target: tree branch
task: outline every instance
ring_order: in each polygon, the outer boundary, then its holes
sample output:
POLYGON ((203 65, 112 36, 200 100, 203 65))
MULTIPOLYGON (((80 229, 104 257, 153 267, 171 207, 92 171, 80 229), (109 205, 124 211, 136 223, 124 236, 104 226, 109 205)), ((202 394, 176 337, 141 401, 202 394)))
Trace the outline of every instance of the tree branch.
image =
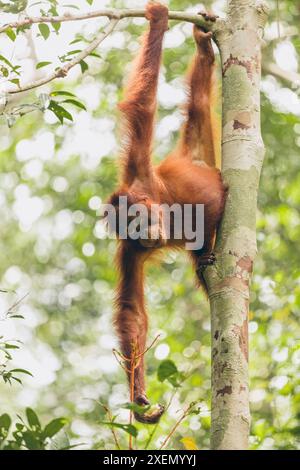
POLYGON ((108 24, 106 28, 83 50, 64 66, 57 69, 49 75, 43 78, 13 90, 8 91, 8 94, 14 94, 19 93, 33 89, 41 86, 52 81, 57 78, 62 78, 66 76, 70 70, 72 68, 77 65, 99 46, 99 45, 114 29, 119 20, 117 19, 112 19, 108 24))
MULTIPOLYGON (((119 20, 124 18, 145 17, 146 13, 144 9, 104 9, 92 12, 84 13, 76 15, 66 14, 59 16, 50 16, 28 17, 16 22, 12 22, 0 27, 0 33, 4 32, 10 28, 19 28, 40 23, 57 23, 71 21, 76 21, 90 19, 100 17, 106 17, 111 20, 105 30, 97 37, 82 51, 76 56, 66 65, 57 69, 49 75, 26 85, 7 92, 11 95, 19 93, 39 87, 52 81, 57 78, 62 78, 66 76, 71 68, 80 63, 85 58, 112 32, 119 20)), ((187 21, 202 26, 205 30, 214 32, 221 28, 223 22, 216 17, 211 19, 204 13, 195 14, 178 11, 169 11, 169 19, 183 21, 187 21)))
POLYGON ((274 63, 263 63, 262 68, 265 73, 273 75, 277 78, 289 82, 292 87, 298 89, 300 88, 300 74, 296 72, 290 71, 286 71, 284 70, 276 64, 274 63))
MULTIPOLYGON (((114 19, 119 20, 126 18, 130 18, 137 17, 141 18, 145 17, 145 9, 104 9, 83 13, 75 15, 68 13, 58 16, 49 16, 27 17, 19 21, 9 23, 0 27, 0 33, 4 32, 8 29, 11 28, 15 29, 40 23, 57 23, 83 20, 87 20, 99 17, 106 17, 112 20, 114 19)), ((211 31, 215 31, 218 20, 214 22, 209 21, 202 16, 201 13, 197 14, 190 13, 179 11, 169 11, 169 19, 174 20, 191 22, 211 31)))

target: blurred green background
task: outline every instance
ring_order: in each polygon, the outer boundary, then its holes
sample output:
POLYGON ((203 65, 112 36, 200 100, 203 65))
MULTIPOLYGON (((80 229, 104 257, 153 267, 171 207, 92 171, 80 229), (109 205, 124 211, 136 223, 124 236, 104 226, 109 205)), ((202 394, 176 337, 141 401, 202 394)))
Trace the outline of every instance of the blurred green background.
MULTIPOLYGON (((117 277, 113 263, 116 241, 103 239, 103 230, 99 220, 99 207, 116 185, 118 164, 118 133, 116 105, 122 94, 122 86, 145 25, 143 20, 125 20, 119 24, 116 32, 99 48, 100 58, 88 58, 89 69, 81 76, 79 72, 64 82, 56 82, 54 88, 73 92, 86 105, 87 111, 72 109, 74 122, 61 125, 49 110, 43 115, 36 112, 19 119, 10 130, 2 121, 0 138, 0 289, 7 292, 0 292, 1 335, 10 340, 22 340, 23 346, 13 354, 13 367, 28 369, 34 377, 24 376, 23 384, 0 384, 0 414, 6 412, 14 417, 28 406, 35 409, 43 422, 63 415, 70 421, 66 431, 73 444, 80 444, 79 448, 115 448, 110 430, 99 422, 105 419, 105 414, 98 401, 108 404, 119 422, 126 422, 129 412, 121 407, 128 399, 125 376, 113 356, 112 348, 117 346, 112 324, 113 293, 117 277), (25 319, 6 319, 5 313, 10 305, 29 293, 15 310, 25 319)), ((250 321, 250 357, 252 425, 250 442, 253 449, 300 449, 300 342, 300 233, 299 216, 300 194, 300 85, 263 73, 262 90, 262 130, 267 152, 261 180, 257 226, 258 230, 258 252, 252 286, 250 321)), ((208 305, 202 293, 196 290, 193 273, 184 254, 168 253, 160 264, 148 269, 146 293, 150 318, 149 342, 160 332, 160 340, 147 355, 149 395, 154 402, 167 402, 175 389, 170 383, 157 381, 157 370, 162 360, 170 359, 188 376, 177 390, 171 406, 162 420, 150 447, 157 447, 181 414, 177 411, 194 401, 200 402, 200 413, 188 416, 171 439, 168 449, 183 449, 182 437, 192 437, 200 450, 209 448, 210 409, 210 322, 208 305)), ((190 24, 172 23, 166 38, 159 94, 159 118, 154 149, 155 158, 158 162, 174 145, 180 124, 180 107, 183 97, 183 76, 194 51, 190 24)), ((299 34, 300 2, 286 1, 268 2, 271 8, 264 46, 264 65, 272 61, 284 69, 297 71, 300 47, 299 34)), ((184 10, 199 5, 196 1, 168 1, 170 9, 184 10)), ((143 6, 145 2, 96 2, 91 6, 143 6)), ((92 28, 89 22, 86 31, 83 25, 72 26, 70 40, 77 32, 88 38, 92 28)), ((146 443, 150 429, 138 424, 140 449, 146 443)), ((204 2, 220 13, 225 11, 226 1, 204 2)), ((66 41, 62 47, 67 51, 72 47, 66 41)), ((120 431, 121 441, 127 440, 126 435, 120 431)), ((31 101, 30 95, 18 99, 31 101)))

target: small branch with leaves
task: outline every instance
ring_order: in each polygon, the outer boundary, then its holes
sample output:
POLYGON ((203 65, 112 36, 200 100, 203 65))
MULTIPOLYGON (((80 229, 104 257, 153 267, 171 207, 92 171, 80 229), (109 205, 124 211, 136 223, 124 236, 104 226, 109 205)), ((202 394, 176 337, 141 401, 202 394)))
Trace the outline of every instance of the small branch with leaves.
MULTIPOLYGON (((146 13, 145 9, 139 9, 135 10, 127 9, 120 10, 116 9, 107 9, 75 15, 65 14, 61 16, 53 16, 49 15, 31 18, 27 17, 19 21, 10 23, 0 27, 0 33, 6 33, 10 39, 14 41, 16 37, 15 29, 18 33, 29 27, 33 24, 38 24, 40 32, 44 39, 48 39, 50 32, 49 28, 46 23, 51 23, 57 33, 57 26, 62 22, 83 20, 100 17, 106 17, 110 20, 106 28, 84 49, 65 65, 57 69, 47 76, 22 86, 20 86, 19 73, 19 66, 13 66, 4 56, 0 56, 0 60, 5 63, 6 75, 13 72, 17 76, 9 80, 12 83, 16 84, 17 88, 7 91, 11 95, 34 89, 44 85, 58 78, 64 78, 73 67, 79 64, 83 64, 84 59, 91 54, 108 35, 111 34, 118 22, 124 18, 145 17, 146 13)), ((203 12, 196 14, 174 11, 176 12, 169 12, 169 18, 182 21, 188 21, 192 23, 200 25, 207 30, 214 31, 219 23, 216 16, 208 15, 203 12)), ((50 62, 42 62, 36 67, 48 65, 50 62)))
POLYGON ((84 49, 70 61, 65 65, 56 69, 56 70, 47 76, 23 86, 20 86, 14 90, 11 90, 7 93, 12 94, 19 93, 37 88, 50 82, 58 78, 62 78, 66 77, 70 70, 74 67, 79 64, 95 50, 114 29, 119 20, 115 19, 110 21, 105 29, 84 49))
POLYGON ((65 107, 65 105, 71 105, 83 110, 86 110, 85 105, 80 101, 77 98, 73 93, 67 91, 59 90, 60 91, 55 91, 49 94, 45 93, 40 94, 37 101, 33 103, 22 104, 14 107, 6 111, 2 110, 2 115, 6 120, 8 127, 12 127, 15 123, 17 118, 28 114, 34 111, 39 111, 44 112, 47 110, 53 112, 61 124, 63 124, 64 120, 73 121, 72 115, 65 107))
MULTIPOLYGON (((15 368, 9 369, 10 362, 13 360, 12 352, 20 349, 21 341, 13 339, 6 339, 2 336, 0 336, 0 377, 3 379, 4 383, 8 383, 11 385, 14 381, 22 385, 22 381, 18 375, 26 375, 33 376, 28 370, 21 368, 15 368)), ((3 315, 1 313, 1 320, 4 321, 12 319, 23 319, 24 317, 18 313, 18 309, 20 305, 25 299, 28 295, 28 293, 16 300, 11 304, 3 315)), ((0 292, 1 293, 9 294, 9 291, 1 289, 0 292)))

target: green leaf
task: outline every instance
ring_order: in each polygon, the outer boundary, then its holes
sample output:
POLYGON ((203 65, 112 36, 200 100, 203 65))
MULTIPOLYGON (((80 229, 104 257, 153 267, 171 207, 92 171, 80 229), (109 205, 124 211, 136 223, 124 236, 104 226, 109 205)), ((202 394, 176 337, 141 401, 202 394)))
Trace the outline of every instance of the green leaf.
POLYGON ((83 51, 80 49, 74 49, 76 50, 72 50, 68 52, 67 52, 66 56, 74 55, 79 53, 83 51))
POLYGON ((0 72, 5 78, 8 77, 9 73, 8 69, 5 67, 1 65, 0 68, 0 72))
POLYGON ((15 41, 16 37, 16 35, 13 29, 11 28, 7 28, 5 32, 8 37, 13 41, 15 41))
POLYGON ((77 5, 69 4, 64 4, 63 7, 66 8, 72 8, 77 10, 81 10, 80 9, 77 5))
MULTIPOLYGON (((51 16, 58 16, 58 12, 56 8, 56 3, 58 2, 53 2, 53 4, 49 10, 49 13, 51 13, 51 16)), ((57 34, 60 29, 61 25, 61 23, 59 22, 55 23, 51 23, 51 24, 53 28, 56 33, 57 34)))
POLYGON ((16 377, 12 376, 11 379, 22 385, 22 380, 16 377))
POLYGON ((64 118, 69 120, 72 121, 73 121, 72 115, 64 108, 53 100, 51 100, 49 105, 48 108, 49 109, 55 114, 61 123, 63 123, 64 118))
POLYGON ((2 429, 3 430, 7 433, 11 425, 11 421, 12 422, 10 417, 7 413, 0 415, 0 435, 3 435, 2 429))
POLYGON ((76 100, 72 99, 67 99, 61 102, 65 103, 69 103, 74 105, 75 106, 76 106, 81 109, 86 110, 86 108, 83 103, 80 102, 76 100))
POLYGON ((0 54, 0 61, 2 61, 7 64, 10 68, 14 69, 14 66, 13 65, 7 58, 0 54))
POLYGON ((11 368, 10 373, 22 373, 26 375, 28 375, 32 377, 33 377, 32 373, 31 373, 27 370, 18 368, 16 369, 12 369, 11 368))
POLYGON ((36 69, 39 69, 44 67, 52 63, 53 62, 47 61, 43 61, 36 64, 36 69))
MULTIPOLYGON (((12 358, 11 354, 6 350, 8 349, 0 348, 2 352, 3 351, 4 352, 6 359, 11 360, 12 358)), ((6 372, 2 375, 8 374, 8 372, 6 372)))
POLYGON ((26 8, 27 4, 27 0, 11 0, 7 3, 4 3, 0 2, 0 6, 2 10, 8 13, 16 14, 22 11, 26 8))
POLYGON ((84 73, 87 69, 88 71, 88 64, 83 60, 81 61, 80 62, 81 72, 84 73))
POLYGON ((39 419, 36 413, 30 408, 26 408, 26 415, 28 423, 31 428, 34 427, 40 428, 41 426, 39 419))
POLYGON ((67 91, 53 91, 52 93, 51 91, 51 96, 58 96, 62 95, 74 97, 76 96, 72 93, 67 91))
POLYGON ((56 33, 58 33, 61 27, 61 22, 57 22, 55 23, 56 22, 52 23, 52 27, 53 27, 56 33))
POLYGON ((133 425, 129 424, 125 424, 112 422, 100 422, 100 424, 102 424, 107 425, 111 427, 115 427, 122 430, 131 435, 134 437, 137 437, 138 433, 137 428, 133 425))
POLYGON ((57 418, 48 423, 44 429, 43 432, 44 437, 48 437, 50 438, 54 436, 56 434, 67 424, 67 420, 64 418, 57 418))
POLYGON ((39 30, 44 39, 47 40, 50 34, 50 30, 48 25, 44 23, 42 23, 38 25, 39 30))
MULTIPOLYGON (((1 415, 0 418, 0 444, 1 444, 4 442, 8 435, 11 424, 11 419, 9 415, 5 413, 6 414, 1 415)), ((1 446, 0 448, 2 448, 2 445, 1 446)))
POLYGON ((20 84, 20 80, 17 78, 9 80, 10 82, 18 86, 19 88, 20 84))
POLYGON ((92 52, 88 55, 90 56, 98 58, 101 58, 101 54, 100 56, 99 54, 95 52, 92 52))
POLYGON ((78 37, 73 40, 68 44, 71 45, 81 42, 86 42, 85 38, 81 36, 79 37, 78 37))
POLYGON ((170 360, 164 360, 159 366, 157 373, 158 380, 161 382, 177 374, 178 370, 174 362, 170 360))
POLYGON ((7 343, 4 344, 5 349, 19 349, 19 346, 7 343))
POLYGON ((27 431, 23 433, 23 438, 25 442, 26 446, 29 450, 37 450, 41 449, 41 446, 39 440, 37 439, 35 434, 31 431, 27 430, 27 431))
POLYGON ((178 379, 179 378, 179 374, 175 374, 167 378, 168 382, 174 387, 176 388, 180 387, 181 384, 180 383, 178 379))

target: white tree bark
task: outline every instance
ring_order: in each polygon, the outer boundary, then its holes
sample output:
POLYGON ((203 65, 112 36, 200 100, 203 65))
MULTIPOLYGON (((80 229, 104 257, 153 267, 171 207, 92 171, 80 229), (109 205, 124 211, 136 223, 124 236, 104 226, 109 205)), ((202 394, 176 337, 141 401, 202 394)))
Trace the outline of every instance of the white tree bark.
POLYGON ((247 449, 250 423, 248 369, 248 328, 249 286, 256 249, 256 223, 257 193, 264 152, 264 147, 260 130, 260 84, 261 62, 261 40, 267 11, 264 3, 253 0, 228 0, 228 17, 215 33, 215 38, 220 50, 223 80, 223 101, 222 170, 223 178, 229 189, 224 217, 218 235, 216 247, 217 261, 216 265, 206 269, 205 275, 209 290, 209 298, 211 307, 212 341, 212 412, 211 449, 247 449))

